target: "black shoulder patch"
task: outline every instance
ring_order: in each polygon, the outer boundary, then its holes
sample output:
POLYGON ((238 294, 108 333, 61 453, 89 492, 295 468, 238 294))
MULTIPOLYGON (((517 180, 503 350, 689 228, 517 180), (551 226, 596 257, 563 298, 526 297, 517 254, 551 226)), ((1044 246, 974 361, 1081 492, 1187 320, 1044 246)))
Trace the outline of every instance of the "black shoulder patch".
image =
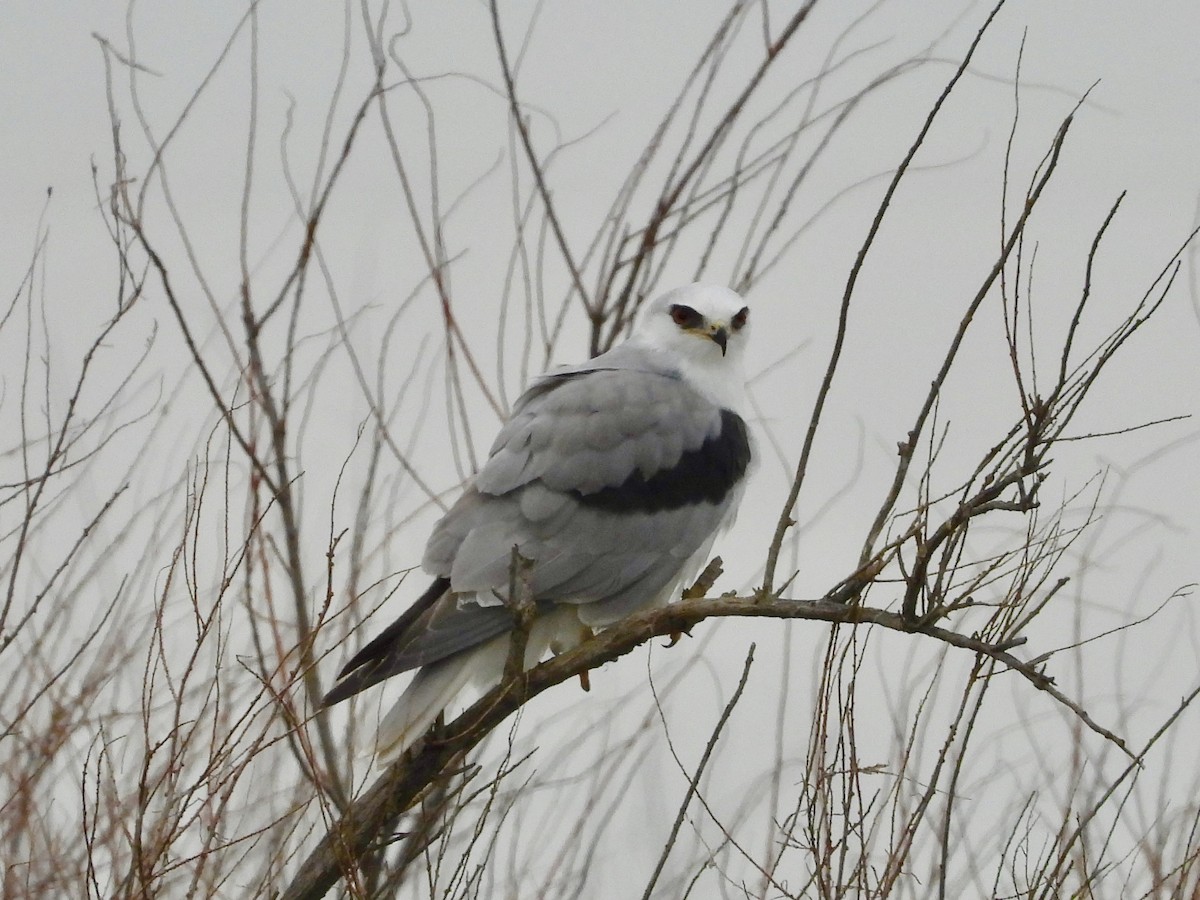
POLYGON ((698 448, 684 452, 674 467, 658 471, 648 478, 637 470, 621 484, 590 493, 572 492, 574 497, 585 507, 620 513, 656 512, 676 509, 701 503, 717 504, 724 501, 746 472, 750 459, 750 448, 747 429, 741 417, 729 410, 721 411, 721 428, 715 436, 709 438, 698 448))

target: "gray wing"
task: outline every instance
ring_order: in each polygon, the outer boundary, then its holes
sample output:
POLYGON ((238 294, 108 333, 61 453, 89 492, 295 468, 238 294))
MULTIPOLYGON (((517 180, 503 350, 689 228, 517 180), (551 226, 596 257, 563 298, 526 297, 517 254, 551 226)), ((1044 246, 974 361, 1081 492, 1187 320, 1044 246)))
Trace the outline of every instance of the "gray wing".
POLYGON ((512 418, 501 431, 475 483, 435 529, 426 551, 425 566, 434 574, 448 577, 455 593, 476 593, 483 604, 507 585, 512 546, 535 562, 532 590, 540 602, 581 604, 580 617, 596 625, 611 621, 655 600, 679 575, 686 562, 711 539, 731 509, 750 458, 746 428, 739 416, 708 401, 671 373, 636 368, 582 368, 544 378, 521 398, 512 418))
POLYGON ((543 377, 522 395, 473 484, 436 526, 425 551, 424 566, 438 579, 415 605, 349 661, 324 703, 336 703, 392 675, 440 661, 510 631, 514 619, 504 605, 513 545, 535 563, 531 586, 540 609, 548 610, 556 603, 578 604, 579 619, 590 625, 606 625, 660 598, 678 579, 684 566, 709 543, 736 503, 750 455, 747 431, 740 417, 711 403, 669 372, 633 367, 616 351, 590 364, 543 377), (601 368, 604 359, 615 360, 620 367, 601 368))

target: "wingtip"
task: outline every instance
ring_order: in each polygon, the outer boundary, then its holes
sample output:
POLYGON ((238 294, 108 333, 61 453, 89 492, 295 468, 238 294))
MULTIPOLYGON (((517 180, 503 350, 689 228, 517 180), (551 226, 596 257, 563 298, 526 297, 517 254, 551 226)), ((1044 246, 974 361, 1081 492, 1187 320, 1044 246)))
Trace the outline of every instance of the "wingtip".
POLYGON ((379 682, 390 675, 404 669, 400 668, 375 677, 394 649, 396 642, 449 588, 449 580, 444 577, 437 577, 422 595, 397 619, 348 659, 338 672, 335 685, 321 700, 321 708, 328 708, 379 682))
POLYGON ((319 704, 319 709, 327 709, 348 698, 349 694, 340 694, 336 685, 322 697, 319 704))
POLYGON ((365 687, 363 683, 362 672, 350 673, 345 669, 339 674, 337 683, 321 698, 320 708, 327 709, 349 698, 360 691, 365 687))

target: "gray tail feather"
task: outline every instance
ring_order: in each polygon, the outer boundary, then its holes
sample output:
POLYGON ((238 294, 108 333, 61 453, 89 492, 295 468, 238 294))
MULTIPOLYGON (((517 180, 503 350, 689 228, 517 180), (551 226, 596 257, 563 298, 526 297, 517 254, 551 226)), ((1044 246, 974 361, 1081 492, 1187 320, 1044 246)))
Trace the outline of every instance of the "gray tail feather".
POLYGON ((380 724, 376 740, 376 761, 385 763, 399 756, 427 731, 437 717, 468 684, 487 689, 500 680, 503 670, 504 652, 507 641, 491 641, 475 649, 457 654, 421 669, 380 724))
MULTIPOLYGON (((422 667, 380 724, 376 741, 376 761, 381 764, 395 759, 422 737, 440 713, 467 688, 481 694, 499 684, 502 679, 510 645, 508 635, 501 635, 476 646, 422 667)), ((574 607, 566 606, 554 610, 535 619, 526 641, 524 669, 532 668, 549 649, 557 653, 575 646, 592 631, 580 622, 574 607)))

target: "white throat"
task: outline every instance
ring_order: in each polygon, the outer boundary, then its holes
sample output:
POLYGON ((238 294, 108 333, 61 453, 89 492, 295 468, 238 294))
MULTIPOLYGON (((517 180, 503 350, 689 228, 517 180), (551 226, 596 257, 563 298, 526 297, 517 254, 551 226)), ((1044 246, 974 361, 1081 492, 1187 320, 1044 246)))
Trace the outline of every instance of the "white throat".
POLYGON ((667 357, 669 367, 676 369, 690 387, 720 408, 728 409, 744 417, 747 404, 747 396, 741 348, 730 348, 730 352, 722 356, 718 347, 712 342, 702 338, 682 337, 685 342, 681 353, 680 336, 676 337, 665 346, 661 341, 632 339, 644 345, 649 352, 667 357))

